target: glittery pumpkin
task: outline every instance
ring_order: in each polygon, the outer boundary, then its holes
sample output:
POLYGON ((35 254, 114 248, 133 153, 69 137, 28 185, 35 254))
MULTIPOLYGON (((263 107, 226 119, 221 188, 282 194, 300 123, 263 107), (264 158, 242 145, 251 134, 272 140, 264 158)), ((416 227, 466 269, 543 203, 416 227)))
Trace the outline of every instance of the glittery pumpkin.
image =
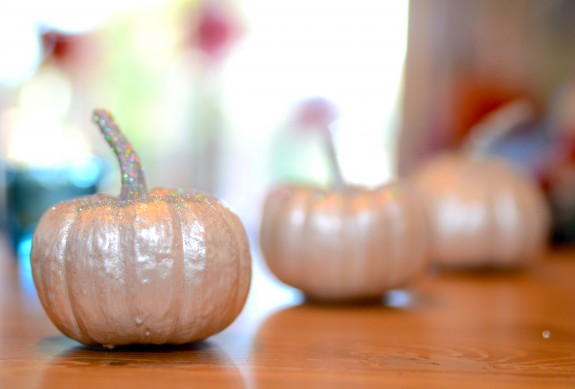
POLYGON ((158 189, 147 191, 144 174, 137 155, 106 111, 95 111, 94 119, 119 159, 122 175, 122 189, 119 198, 101 194, 69 200, 55 205, 43 215, 34 234, 31 258, 33 276, 40 300, 51 321, 66 335, 84 344, 108 346, 135 344, 182 344, 201 340, 224 329, 237 317, 247 297, 251 275, 251 260, 246 233, 238 217, 215 198, 199 193, 187 193, 180 190, 158 189))
POLYGON ((298 289, 313 300, 324 301, 340 301, 378 298, 387 290, 405 286, 425 270, 427 262, 427 228, 425 214, 413 192, 407 186, 397 183, 372 190, 347 186, 326 190, 307 186, 285 185, 274 188, 267 195, 262 214, 260 241, 263 256, 272 273, 281 281, 298 289))

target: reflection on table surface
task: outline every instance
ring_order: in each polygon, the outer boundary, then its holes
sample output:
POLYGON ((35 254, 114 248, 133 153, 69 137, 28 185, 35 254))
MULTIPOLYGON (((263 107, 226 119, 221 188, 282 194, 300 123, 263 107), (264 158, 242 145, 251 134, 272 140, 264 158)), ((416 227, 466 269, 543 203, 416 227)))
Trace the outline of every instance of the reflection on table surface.
POLYGON ((474 387, 562 387, 575 385, 575 312, 575 250, 553 251, 538 267, 528 272, 506 273, 472 273, 436 272, 423 280, 410 291, 392 291, 378 303, 343 306, 306 304, 298 293, 277 283, 269 274, 256 255, 252 288, 246 307, 240 316, 228 329, 204 342, 180 347, 131 347, 108 350, 87 348, 59 334, 44 314, 29 280, 3 245, 0 257, 0 386, 9 388, 102 387, 109 385, 125 387, 178 387, 203 386, 227 388, 296 387, 380 387, 384 385, 420 387, 452 387, 464 385, 474 387))

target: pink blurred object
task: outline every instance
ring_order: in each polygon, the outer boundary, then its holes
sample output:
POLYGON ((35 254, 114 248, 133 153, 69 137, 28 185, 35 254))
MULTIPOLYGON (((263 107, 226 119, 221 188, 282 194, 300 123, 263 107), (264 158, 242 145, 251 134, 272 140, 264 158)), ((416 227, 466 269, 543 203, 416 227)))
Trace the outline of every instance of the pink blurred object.
POLYGON ((295 117, 296 121, 296 127, 304 129, 311 129, 315 130, 327 128, 332 123, 340 116, 337 107, 332 102, 325 98, 321 97, 313 97, 306 100, 300 105, 295 117))
POLYGON ((239 39, 242 29, 238 19, 233 13, 230 7, 226 6, 226 2, 220 1, 206 1, 200 8, 197 23, 194 27, 193 36, 193 44, 203 52, 212 63, 217 63, 224 59, 235 42, 239 39))
POLYGON ((44 64, 52 65, 64 71, 78 85, 83 85, 78 90, 85 91, 93 89, 88 84, 94 79, 94 75, 101 69, 101 59, 103 54, 101 41, 94 33, 74 34, 66 34, 56 31, 48 30, 43 32, 41 36, 44 64))

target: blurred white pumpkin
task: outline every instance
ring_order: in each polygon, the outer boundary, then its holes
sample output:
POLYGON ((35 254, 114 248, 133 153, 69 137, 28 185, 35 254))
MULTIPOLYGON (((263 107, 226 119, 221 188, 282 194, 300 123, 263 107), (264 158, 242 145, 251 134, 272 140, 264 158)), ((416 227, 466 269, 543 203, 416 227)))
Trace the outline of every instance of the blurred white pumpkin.
POLYGON ((262 253, 271 271, 279 280, 302 291, 313 300, 329 301, 367 299, 381 296, 385 291, 403 286, 423 272, 427 264, 427 225, 424 211, 412 190, 404 185, 394 184, 373 190, 350 187, 328 190, 305 186, 279 186, 269 192, 263 210, 260 237, 262 253))
POLYGON ((509 163, 501 158, 486 155, 483 150, 494 140, 530 117, 531 112, 525 102, 519 101, 504 107, 489 117, 472 131, 472 142, 465 150, 458 153, 442 154, 426 163, 411 179, 425 204, 431 223, 431 256, 433 261, 442 265, 458 267, 522 267, 540 258, 546 247, 550 225, 549 211, 543 195, 535 183, 509 163))
POLYGON ((325 147, 333 173, 334 188, 325 189, 304 185, 279 185, 268 192, 263 209, 260 234, 260 244, 264 258, 273 274, 281 281, 301 290, 311 299, 322 301, 335 301, 369 299, 381 296, 385 291, 403 286, 423 272, 427 264, 427 221, 425 212, 412 189, 399 183, 384 186, 374 189, 360 188, 347 185, 342 176, 329 126, 336 116, 336 109, 323 99, 314 99, 305 103, 300 114, 300 121, 311 127, 320 128, 324 135, 325 147))

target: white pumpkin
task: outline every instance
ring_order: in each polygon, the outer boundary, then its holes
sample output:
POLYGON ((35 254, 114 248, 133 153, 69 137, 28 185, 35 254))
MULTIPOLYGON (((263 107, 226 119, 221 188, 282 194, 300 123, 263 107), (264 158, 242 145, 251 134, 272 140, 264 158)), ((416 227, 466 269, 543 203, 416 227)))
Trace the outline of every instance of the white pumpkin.
POLYGON ((170 189, 154 189, 148 192, 139 159, 108 113, 96 110, 94 119, 118 157, 122 173, 122 193, 118 198, 106 195, 97 195, 74 199, 57 204, 43 215, 34 234, 31 258, 33 276, 40 300, 53 323, 66 335, 84 344, 110 347, 129 344, 179 344, 198 341, 222 330, 232 322, 242 309, 249 289, 251 274, 251 261, 247 236, 239 218, 215 198, 199 193, 191 193, 170 189))
POLYGON ((431 252, 432 261, 445 266, 474 268, 481 267, 523 267, 539 259, 547 244, 550 225, 550 216, 546 201, 540 189, 528 178, 507 161, 483 152, 491 142, 530 118, 531 111, 524 101, 517 101, 505 106, 491 115, 472 131, 472 143, 464 151, 439 155, 425 164, 411 179, 425 205, 430 218, 431 252))
POLYGON ((413 190, 400 183, 389 184, 375 189, 362 188, 346 184, 340 168, 330 126, 337 116, 337 109, 326 100, 321 98, 306 101, 301 108, 299 121, 322 132, 325 150, 332 173, 333 187, 328 189, 304 185, 286 184, 271 189, 267 195, 263 209, 260 230, 260 244, 263 256, 271 271, 279 280, 301 290, 309 299, 326 302, 374 299, 391 289, 405 286, 427 268, 427 226, 425 212, 413 190))
POLYGON ((305 186, 279 186, 269 192, 263 209, 260 236, 260 240, 263 256, 271 271, 279 280, 300 290, 312 300, 329 301, 371 299, 382 295, 385 291, 406 285, 426 269, 427 260, 427 226, 424 212, 413 192, 403 185, 393 184, 373 190, 350 187, 334 190, 326 190, 305 186))

